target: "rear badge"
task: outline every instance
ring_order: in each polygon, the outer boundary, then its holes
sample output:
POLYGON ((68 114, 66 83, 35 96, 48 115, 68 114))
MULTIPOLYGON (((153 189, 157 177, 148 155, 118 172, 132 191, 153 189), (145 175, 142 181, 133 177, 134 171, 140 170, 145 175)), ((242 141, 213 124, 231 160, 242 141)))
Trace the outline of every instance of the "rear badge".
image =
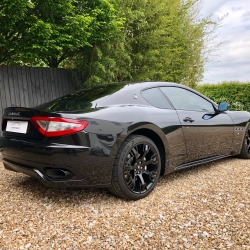
POLYGON ((20 116, 20 112, 9 112, 8 116, 20 116))

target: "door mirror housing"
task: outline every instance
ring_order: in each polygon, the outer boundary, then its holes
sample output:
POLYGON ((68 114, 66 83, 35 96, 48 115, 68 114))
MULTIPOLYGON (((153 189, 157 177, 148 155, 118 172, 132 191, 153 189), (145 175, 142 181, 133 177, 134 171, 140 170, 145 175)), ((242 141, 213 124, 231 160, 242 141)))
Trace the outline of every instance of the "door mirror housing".
POLYGON ((229 108, 229 104, 225 102, 220 102, 218 106, 218 111, 221 112, 227 111, 229 108))

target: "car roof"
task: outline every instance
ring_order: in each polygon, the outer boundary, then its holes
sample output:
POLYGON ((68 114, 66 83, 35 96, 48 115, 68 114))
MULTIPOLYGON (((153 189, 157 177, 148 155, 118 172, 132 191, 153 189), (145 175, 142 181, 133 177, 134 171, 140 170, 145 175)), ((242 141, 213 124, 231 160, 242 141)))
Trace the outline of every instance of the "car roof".
POLYGON ((175 83, 169 82, 163 82, 153 81, 155 82, 149 81, 151 82, 139 82, 127 83, 125 86, 130 89, 138 89, 142 90, 148 88, 164 86, 183 86, 183 85, 175 83))
MULTIPOLYGON (((38 109, 49 111, 53 111, 60 110, 69 111, 86 109, 86 107, 90 108, 96 108, 108 106, 119 105, 138 105, 153 106, 141 96, 141 91, 151 88, 164 87, 179 87, 199 93, 183 85, 170 82, 166 82, 154 81, 152 82, 118 83, 113 83, 105 85, 94 86, 85 88, 71 94, 67 95, 45 104, 39 106, 38 109)), ((205 99, 209 100, 206 96, 205 99)))

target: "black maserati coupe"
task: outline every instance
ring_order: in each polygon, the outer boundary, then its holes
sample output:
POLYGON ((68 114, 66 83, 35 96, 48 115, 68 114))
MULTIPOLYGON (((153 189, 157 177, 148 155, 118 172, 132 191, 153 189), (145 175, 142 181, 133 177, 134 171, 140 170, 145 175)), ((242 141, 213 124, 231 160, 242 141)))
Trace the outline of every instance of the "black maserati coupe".
POLYGON ((155 187, 161 175, 192 166, 235 155, 245 158, 250 158, 250 113, 243 111, 232 112, 228 110, 228 104, 224 102, 218 104, 197 92, 180 84, 157 82, 146 82, 129 84, 112 84, 85 89, 33 108, 11 107, 5 109, 2 122, 3 136, 1 140, 4 167, 9 170, 23 173, 38 178, 44 185, 60 187, 106 187, 114 194, 123 198, 135 200, 146 197, 155 187))

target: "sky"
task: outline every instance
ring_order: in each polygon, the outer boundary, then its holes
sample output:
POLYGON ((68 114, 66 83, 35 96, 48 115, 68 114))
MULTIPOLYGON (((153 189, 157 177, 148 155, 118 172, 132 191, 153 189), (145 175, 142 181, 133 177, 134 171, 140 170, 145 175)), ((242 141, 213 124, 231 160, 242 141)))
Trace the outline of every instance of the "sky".
POLYGON ((204 77, 202 81, 204 83, 216 83, 224 81, 231 81, 250 82, 250 0, 203 0, 203 7, 201 11, 201 16, 206 16, 212 13, 212 19, 216 21, 220 17, 227 15, 222 22, 222 26, 217 29, 218 38, 214 41, 219 42, 223 42, 215 56, 210 58, 214 61, 206 64, 205 67, 204 77))

